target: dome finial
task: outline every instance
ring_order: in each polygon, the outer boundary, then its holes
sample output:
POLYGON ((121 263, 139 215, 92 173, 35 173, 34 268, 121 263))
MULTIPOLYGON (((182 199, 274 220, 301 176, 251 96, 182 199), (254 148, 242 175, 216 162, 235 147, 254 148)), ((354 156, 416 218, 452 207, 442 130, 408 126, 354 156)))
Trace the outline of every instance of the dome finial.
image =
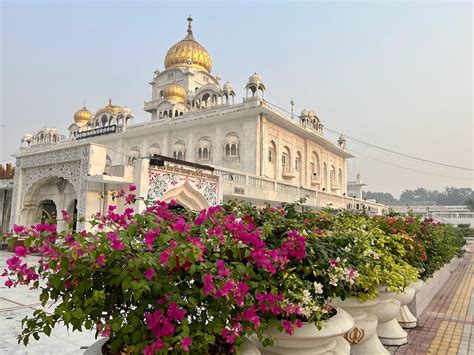
POLYGON ((110 98, 109 97, 108 106, 112 106, 112 99, 110 98))
POLYGON ((187 17, 188 24, 188 28, 187 30, 188 34, 192 35, 193 34, 192 29, 192 22, 193 20, 190 14, 188 18, 187 17))

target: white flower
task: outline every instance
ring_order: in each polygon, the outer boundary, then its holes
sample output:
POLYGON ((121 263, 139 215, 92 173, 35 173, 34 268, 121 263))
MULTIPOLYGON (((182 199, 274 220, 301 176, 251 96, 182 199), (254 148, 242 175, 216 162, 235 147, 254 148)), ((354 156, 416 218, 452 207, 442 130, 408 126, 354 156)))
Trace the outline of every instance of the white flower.
POLYGON ((311 316, 311 312, 310 308, 304 307, 301 310, 302 314, 307 318, 309 318, 311 316))
POLYGON ((318 294, 322 294, 323 292, 323 285, 321 283, 315 282, 314 281, 314 285, 315 293, 318 294))
POLYGON ((338 280, 339 280, 337 275, 332 275, 330 276, 330 280, 329 284, 335 286, 337 286, 338 280))
POLYGON ((306 305, 310 303, 311 301, 311 295, 309 291, 307 290, 303 290, 303 296, 302 300, 303 304, 307 304, 306 305))
POLYGON ((373 253, 372 255, 375 260, 376 260, 380 259, 380 255, 378 253, 374 252, 373 253))
POLYGON ((350 244, 348 247, 347 245, 344 249, 344 251, 348 252, 352 251, 351 250, 350 244))

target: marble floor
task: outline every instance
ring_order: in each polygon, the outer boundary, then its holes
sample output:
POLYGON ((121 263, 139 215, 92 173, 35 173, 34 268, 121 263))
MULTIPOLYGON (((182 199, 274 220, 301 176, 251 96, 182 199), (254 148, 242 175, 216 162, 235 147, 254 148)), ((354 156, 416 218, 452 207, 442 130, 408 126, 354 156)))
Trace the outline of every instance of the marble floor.
MULTIPOLYGON (((17 337, 21 330, 21 320, 28 315, 32 315, 35 310, 41 308, 38 297, 40 292, 36 290, 31 290, 25 286, 20 286, 10 289, 5 286, 6 277, 0 277, 0 354, 5 355, 15 354, 16 355, 24 354, 47 355, 68 355, 83 354, 90 344, 95 343, 94 332, 77 332, 68 331, 65 326, 58 325, 52 332, 50 338, 43 334, 38 342, 31 338, 27 348, 22 344, 18 344, 17 337)), ((4 271, 5 261, 14 254, 2 250, 0 253, 0 273, 4 271)), ((45 308, 50 310, 55 309, 49 303, 45 308)), ((39 258, 32 256, 27 257, 33 260, 39 258)))

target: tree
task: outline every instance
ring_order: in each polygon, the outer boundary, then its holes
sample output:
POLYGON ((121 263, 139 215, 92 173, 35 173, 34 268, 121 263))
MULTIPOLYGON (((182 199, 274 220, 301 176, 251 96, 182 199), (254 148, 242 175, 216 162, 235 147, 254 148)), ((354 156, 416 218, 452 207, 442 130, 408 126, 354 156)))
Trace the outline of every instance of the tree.
POLYGON ((469 197, 469 198, 466 199, 465 204, 470 210, 470 211, 474 211, 474 198, 469 197))

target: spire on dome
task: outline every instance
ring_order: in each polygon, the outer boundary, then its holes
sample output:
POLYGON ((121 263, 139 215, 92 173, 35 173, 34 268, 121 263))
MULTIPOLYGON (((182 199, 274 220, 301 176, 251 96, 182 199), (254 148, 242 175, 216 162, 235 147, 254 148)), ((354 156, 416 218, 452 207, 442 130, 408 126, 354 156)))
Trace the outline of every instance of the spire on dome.
POLYGON ((190 14, 189 17, 187 19, 188 23, 188 27, 187 31, 189 35, 192 35, 193 34, 192 29, 192 22, 193 20, 190 14))

